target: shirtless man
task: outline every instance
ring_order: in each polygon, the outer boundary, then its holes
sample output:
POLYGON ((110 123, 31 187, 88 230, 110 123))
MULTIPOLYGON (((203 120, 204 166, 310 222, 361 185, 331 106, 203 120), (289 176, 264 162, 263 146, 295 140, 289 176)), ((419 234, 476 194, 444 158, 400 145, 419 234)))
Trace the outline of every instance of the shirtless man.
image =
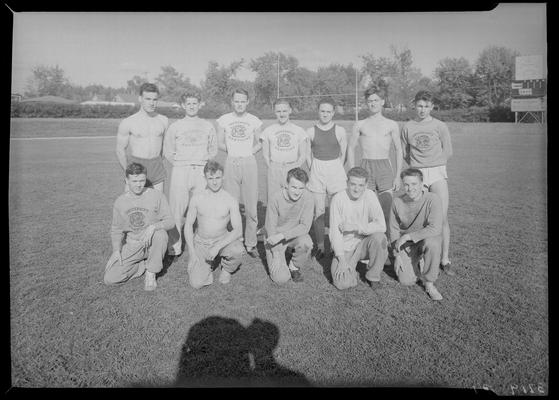
POLYGON ((129 163, 134 162, 144 165, 147 170, 147 186, 151 186, 163 192, 166 173, 161 154, 164 134, 168 126, 168 118, 155 112, 159 93, 157 86, 150 83, 144 83, 140 88, 139 92, 140 110, 120 123, 117 134, 116 155, 121 166, 124 171, 129 163), (127 157, 127 149, 129 149, 129 154, 127 157))
MULTIPOLYGON (((376 192, 384 214, 386 227, 388 227, 393 192, 400 190, 400 174, 403 160, 399 126, 396 122, 383 116, 382 111, 385 103, 386 91, 376 86, 372 86, 365 91, 365 97, 370 113, 369 117, 355 123, 348 145, 348 163, 350 168, 355 166, 355 153, 357 145, 360 145, 362 152, 362 158, 360 166, 369 172, 368 187, 376 192), (396 152, 396 170, 394 173, 390 160, 390 152, 391 144, 394 144, 396 152)), ((387 237, 389 233, 387 228, 387 237)))
POLYGON ((244 252, 243 246, 239 239, 242 235, 242 223, 238 203, 234 197, 222 189, 223 167, 215 161, 209 161, 204 168, 204 173, 207 183, 207 187, 204 191, 194 194, 190 202, 186 216, 184 232, 189 258, 187 269, 189 274, 189 281, 192 287, 198 289, 213 283, 213 276, 211 267, 214 260, 217 256, 221 256, 221 273, 218 280, 224 284, 230 282, 231 274, 237 270, 241 263, 241 258, 244 252), (197 220, 197 231, 193 233, 193 225, 197 220), (233 230, 228 231, 227 226, 230 221, 233 230))
POLYGON ((233 91, 231 103, 233 108, 233 112, 225 114, 217 119, 218 129, 218 145, 221 150, 227 153, 223 182, 225 190, 231 194, 239 203, 242 196, 245 209, 246 224, 244 235, 245 244, 248 254, 254 257, 259 257, 256 249, 257 241, 257 230, 258 174, 255 154, 261 150, 262 146, 259 140, 262 124, 260 119, 246 111, 249 103, 248 91, 241 89, 237 89, 233 91))
POLYGON ((197 114, 200 108, 201 97, 198 93, 188 92, 181 95, 180 102, 186 113, 185 117, 171 124, 165 136, 163 146, 163 154, 172 164, 171 176, 169 184, 169 205, 177 228, 169 231, 169 255, 177 256, 182 253, 182 228, 186 211, 191 194, 204 190, 206 186, 206 180, 204 176, 203 169, 209 159, 213 159, 217 154, 217 141, 215 128, 209 121, 199 118, 197 114))
POLYGON ((347 179, 344 167, 347 145, 347 137, 345 129, 332 121, 335 111, 335 104, 332 98, 325 98, 320 100, 318 106, 319 122, 306 130, 310 143, 307 147, 307 161, 310 170, 308 188, 313 194, 315 205, 314 219, 313 224, 317 249, 315 255, 317 260, 323 257, 325 253, 324 243, 325 215, 327 199, 331 199, 333 195, 346 189, 347 185, 347 179))

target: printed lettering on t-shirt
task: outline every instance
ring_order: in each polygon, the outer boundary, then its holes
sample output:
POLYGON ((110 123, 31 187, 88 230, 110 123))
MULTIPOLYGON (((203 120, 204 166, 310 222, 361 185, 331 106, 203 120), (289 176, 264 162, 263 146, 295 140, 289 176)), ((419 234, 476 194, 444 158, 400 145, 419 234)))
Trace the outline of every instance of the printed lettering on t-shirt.
POLYGON ((127 213, 129 219, 130 225, 133 230, 139 230, 145 227, 145 220, 146 214, 148 210, 144 208, 135 207, 128 210, 127 213))
POLYGON ((294 149, 295 146, 292 142, 293 137, 290 133, 283 131, 281 131, 276 133, 276 146, 279 151, 288 151, 294 149))
POLYGON ((233 140, 239 141, 243 141, 247 139, 248 137, 248 133, 247 133, 249 126, 249 124, 242 122, 238 122, 233 125, 231 125, 230 134, 230 138, 233 140))
POLYGON ((181 145, 185 145, 187 146, 191 145, 204 144, 206 137, 206 133, 202 130, 192 130, 180 133, 176 138, 176 142, 181 145))
POLYGON ((431 148, 436 145, 439 141, 438 135, 434 132, 419 132, 413 135, 413 145, 417 148, 421 150, 426 150, 431 148))

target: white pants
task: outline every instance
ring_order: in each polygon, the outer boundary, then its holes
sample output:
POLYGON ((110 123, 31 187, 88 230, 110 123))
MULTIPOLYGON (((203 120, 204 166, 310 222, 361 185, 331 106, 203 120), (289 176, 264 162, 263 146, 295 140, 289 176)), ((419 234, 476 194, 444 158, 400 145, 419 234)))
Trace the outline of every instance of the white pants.
POLYGON ((175 221, 176 229, 169 230, 169 254, 178 255, 182 254, 182 230, 185 220, 185 216, 189 201, 193 194, 204 190, 206 186, 206 181, 203 173, 204 165, 186 165, 184 166, 173 166, 171 174, 169 193, 169 201, 170 211, 175 221))

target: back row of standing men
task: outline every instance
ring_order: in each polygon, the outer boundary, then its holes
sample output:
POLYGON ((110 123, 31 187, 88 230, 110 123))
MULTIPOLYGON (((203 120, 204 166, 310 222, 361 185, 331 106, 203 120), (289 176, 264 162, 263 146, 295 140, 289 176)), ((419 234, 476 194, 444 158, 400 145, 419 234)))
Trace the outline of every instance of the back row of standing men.
MULTIPOLYGON (((267 258, 272 280, 284 275, 300 281, 297 263, 289 263, 290 275, 272 274, 277 266, 272 248, 284 249, 289 244, 305 253, 312 248, 312 241, 296 236, 288 238, 276 232, 285 219, 302 221, 301 233, 306 236, 304 220, 312 218, 316 247, 315 256, 318 260, 325 255, 324 238, 326 205, 331 200, 329 237, 334 255, 332 266, 334 283, 339 289, 356 285, 354 261, 369 257, 367 278, 373 286, 380 281, 380 272, 388 255, 385 235, 372 235, 384 231, 393 247, 398 245, 393 256, 401 254, 400 248, 406 241, 415 244, 426 239, 420 234, 411 240, 407 231, 412 225, 420 230, 438 224, 429 234, 441 238, 436 266, 453 275, 448 257, 449 231, 447 218, 448 200, 446 162, 452 154, 450 136, 444 123, 430 116, 434 100, 429 92, 419 92, 415 99, 417 119, 407 122, 400 132, 398 124, 382 115, 386 92, 377 87, 370 88, 364 93, 371 116, 356 123, 349 138, 344 128, 334 123, 335 105, 332 99, 321 99, 318 104, 318 122, 306 131, 290 121, 291 105, 284 99, 279 99, 273 106, 278 121, 262 131, 262 121, 246 111, 249 103, 248 93, 240 88, 232 93, 232 111, 217 119, 217 132, 212 123, 198 117, 202 98, 196 93, 186 93, 179 99, 187 115, 169 126, 167 117, 156 113, 158 90, 154 84, 144 84, 140 90, 140 110, 120 123, 117 136, 117 157, 126 174, 127 190, 119 199, 136 199, 129 181, 136 175, 128 168, 133 162, 145 167, 147 180, 162 193, 166 174, 163 156, 172 164, 168 188, 169 208, 174 224, 161 225, 159 230, 169 230, 167 254, 174 256, 181 255, 183 230, 188 251, 190 283, 197 288, 212 283, 211 270, 195 278, 201 258, 209 260, 222 255, 222 282, 228 282, 237 264, 224 269, 223 253, 239 251, 239 245, 234 237, 239 232, 238 203, 243 200, 245 212, 244 246, 251 256, 256 257, 257 233, 258 170, 255 154, 262 149, 267 168, 268 213, 266 218, 267 258), (400 189, 402 178, 408 200, 418 196, 421 202, 393 202, 393 192, 400 189), (216 203, 213 196, 201 196, 196 202, 190 201, 193 195, 221 191, 221 176, 226 195, 216 203), (227 154, 224 168, 208 162, 216 156, 219 148, 227 154), (192 235, 193 220, 198 221, 198 230, 219 231, 218 235, 192 235), (432 204, 442 215, 429 221, 424 209, 432 204), (193 240, 197 240, 198 248, 206 246, 206 253, 194 258, 193 240), (357 247, 380 250, 378 257, 356 251, 357 247), (396 170, 391 169, 390 150, 392 143, 396 150, 396 170), (361 167, 354 168, 358 144, 362 153, 361 167), (421 214, 425 221, 424 226, 409 218, 421 214), (404 158, 412 168, 401 175, 404 158), (311 206, 293 207, 301 198, 311 206), (423 196, 422 185, 436 195, 423 196), (279 218, 270 216, 271 209, 280 212, 279 218), (352 274, 345 274, 346 264, 353 268, 352 274), (225 227, 230 221, 234 231, 229 232, 225 227), (214 206, 215 215, 205 219, 204 214, 211 214, 214 206), (344 166, 346 160, 350 168, 347 175, 344 166), (287 205, 277 201, 283 195, 287 205), (419 182, 419 190, 410 187, 419 182), (303 196, 300 188, 310 191, 303 196), (301 239, 293 243, 287 243, 296 238, 301 239), (369 236, 369 244, 362 241, 369 236), (366 221, 361 227, 360 218, 366 221)), ((115 275, 104 280, 108 283, 120 282, 143 273, 141 266, 134 271, 113 272, 117 253, 122 267, 122 243, 131 232, 144 229, 146 217, 135 202, 128 202, 129 206, 113 212, 113 255, 106 268, 115 275)), ((146 290, 155 288, 155 274, 146 260, 146 290)), ((427 279, 427 291, 435 300, 442 297, 427 279)), ((287 229, 298 231, 297 223, 287 229)), ((403 260, 396 257, 396 268, 403 260)))

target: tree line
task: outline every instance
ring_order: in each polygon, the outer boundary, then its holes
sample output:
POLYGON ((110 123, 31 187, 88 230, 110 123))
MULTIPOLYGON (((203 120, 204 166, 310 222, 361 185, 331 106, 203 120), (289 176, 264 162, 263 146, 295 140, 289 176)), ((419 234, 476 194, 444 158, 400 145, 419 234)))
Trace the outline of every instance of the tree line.
MULTIPOLYGON (((182 93, 189 90, 200 91, 207 108, 225 111, 229 106, 229 93, 236 87, 242 86, 250 92, 252 108, 269 110, 277 96, 279 71, 280 96, 292 96, 292 104, 295 111, 313 110, 317 100, 315 96, 343 93, 355 93, 356 67, 352 64, 330 64, 313 71, 299 65, 296 57, 279 52, 268 52, 261 56, 250 60, 241 59, 228 65, 221 65, 215 61, 209 61, 205 74, 205 79, 198 85, 191 82, 189 78, 170 65, 161 67, 161 72, 154 80, 161 92, 161 100, 177 101, 182 93), (241 66, 246 66, 255 73, 254 81, 240 81, 236 76, 241 66)), ((411 49, 391 45, 389 57, 380 57, 371 52, 360 56, 363 65, 358 71, 358 86, 360 91, 373 84, 385 87, 388 94, 387 107, 407 106, 417 91, 423 89, 431 90, 436 96, 438 109, 445 110, 474 107, 484 107, 488 108, 508 106, 510 99, 510 83, 514 76, 515 57, 520 54, 506 47, 490 46, 483 49, 473 64, 463 57, 457 58, 448 57, 439 61, 432 77, 424 76, 414 64, 411 49)), ((26 86, 25 97, 52 95, 79 101, 91 100, 95 95, 100 100, 110 101, 118 94, 138 94, 138 88, 148 79, 137 75, 128 80, 125 87, 115 88, 99 84, 82 86, 72 84, 61 67, 39 65, 34 67, 26 86)), ((336 101, 342 106, 352 107, 356 104, 353 96, 335 96, 336 101)))

